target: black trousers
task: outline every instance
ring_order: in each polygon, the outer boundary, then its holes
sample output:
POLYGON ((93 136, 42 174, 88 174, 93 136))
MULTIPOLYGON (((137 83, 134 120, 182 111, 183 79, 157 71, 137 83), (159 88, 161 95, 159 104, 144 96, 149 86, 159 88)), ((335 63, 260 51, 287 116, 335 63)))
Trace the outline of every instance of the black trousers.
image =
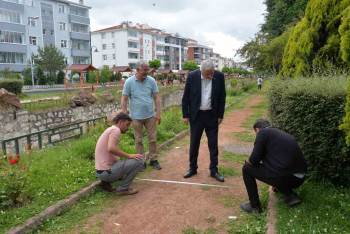
POLYGON ((197 115, 195 120, 190 122, 190 150, 189 154, 190 158, 189 157, 190 163, 190 170, 196 171, 198 167, 197 162, 200 143, 201 138, 204 130, 206 134, 208 141, 208 146, 210 154, 210 164, 209 169, 212 174, 218 172, 218 167, 217 169, 218 163, 218 119, 215 114, 211 111, 198 111, 197 115))
POLYGON ((256 179, 263 182, 267 184, 275 187, 282 193, 287 196, 293 193, 293 189, 299 187, 305 180, 298 178, 293 175, 283 176, 278 176, 273 173, 267 169, 262 165, 257 166, 253 166, 247 163, 246 162, 242 169, 243 178, 251 205, 252 207, 256 207, 260 206, 260 203, 257 186, 256 179))

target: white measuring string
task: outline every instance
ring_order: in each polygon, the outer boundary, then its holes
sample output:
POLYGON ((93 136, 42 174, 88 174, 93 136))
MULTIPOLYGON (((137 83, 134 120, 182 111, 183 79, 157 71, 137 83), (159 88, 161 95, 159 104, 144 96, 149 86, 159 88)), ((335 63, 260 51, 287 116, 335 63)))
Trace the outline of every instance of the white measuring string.
POLYGON ((179 181, 167 180, 163 180, 149 179, 135 178, 136 180, 143 181, 155 182, 164 183, 179 184, 190 185, 201 186, 210 187, 225 188, 227 189, 231 187, 227 186, 219 185, 212 184, 200 183, 187 182, 179 181))

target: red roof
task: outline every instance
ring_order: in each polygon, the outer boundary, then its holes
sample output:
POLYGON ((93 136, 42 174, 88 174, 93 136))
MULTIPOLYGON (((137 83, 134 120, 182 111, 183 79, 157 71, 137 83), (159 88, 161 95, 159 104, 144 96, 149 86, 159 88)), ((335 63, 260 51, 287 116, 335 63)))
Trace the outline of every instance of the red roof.
POLYGON ((113 72, 130 72, 133 70, 128 66, 113 66, 112 69, 113 72))
POLYGON ((65 69, 68 70, 81 72, 84 71, 88 71, 99 70, 97 69, 93 66, 90 64, 73 64, 69 66, 65 69))

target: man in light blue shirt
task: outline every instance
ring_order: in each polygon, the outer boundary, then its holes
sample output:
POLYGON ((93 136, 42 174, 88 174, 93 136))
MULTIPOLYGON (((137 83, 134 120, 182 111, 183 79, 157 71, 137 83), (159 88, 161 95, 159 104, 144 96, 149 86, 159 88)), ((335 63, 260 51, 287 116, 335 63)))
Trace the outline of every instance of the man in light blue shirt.
POLYGON ((156 125, 160 123, 161 119, 160 115, 161 109, 159 93, 156 81, 152 76, 148 76, 149 66, 147 62, 141 61, 137 64, 136 74, 128 78, 124 84, 121 103, 121 107, 123 112, 127 113, 128 101, 129 103, 130 115, 133 120, 132 124, 134 129, 135 140, 137 153, 142 154, 144 153, 143 140, 143 127, 145 127, 147 132, 149 144, 149 153, 150 165, 155 169, 160 170, 161 168, 157 159, 156 125))

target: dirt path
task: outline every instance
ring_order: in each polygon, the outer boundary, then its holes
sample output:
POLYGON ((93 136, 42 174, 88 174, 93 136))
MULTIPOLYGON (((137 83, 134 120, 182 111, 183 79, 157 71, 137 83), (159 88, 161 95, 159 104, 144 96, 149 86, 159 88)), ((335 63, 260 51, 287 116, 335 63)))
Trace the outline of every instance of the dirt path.
MULTIPOLYGON (((136 180, 133 186, 139 190, 138 195, 116 199, 104 211, 89 218, 83 227, 76 229, 73 233, 85 232, 133 234, 143 233, 148 234, 163 234, 180 233, 188 227, 204 230, 210 228, 215 229, 217 233, 226 233, 225 224, 228 220, 228 216, 239 216, 240 211, 237 205, 246 199, 246 194, 241 175, 226 177, 224 183, 217 182, 209 176, 209 155, 206 138, 202 138, 198 161, 198 174, 190 179, 184 179, 183 175, 188 169, 189 138, 187 137, 174 145, 167 151, 163 153, 160 162, 163 168, 161 171, 154 171, 140 175, 141 178, 202 183, 228 186, 228 188, 221 188, 190 185, 153 182, 136 180), (227 206, 227 202, 235 203, 227 206)), ((231 133, 245 131, 240 125, 253 112, 250 108, 261 101, 261 96, 253 96, 247 103, 246 108, 226 113, 224 121, 220 126, 219 135, 219 143, 220 153, 226 145, 248 146, 234 141, 231 133)), ((223 161, 219 154, 219 165, 223 166, 232 167, 232 163, 223 161)))

